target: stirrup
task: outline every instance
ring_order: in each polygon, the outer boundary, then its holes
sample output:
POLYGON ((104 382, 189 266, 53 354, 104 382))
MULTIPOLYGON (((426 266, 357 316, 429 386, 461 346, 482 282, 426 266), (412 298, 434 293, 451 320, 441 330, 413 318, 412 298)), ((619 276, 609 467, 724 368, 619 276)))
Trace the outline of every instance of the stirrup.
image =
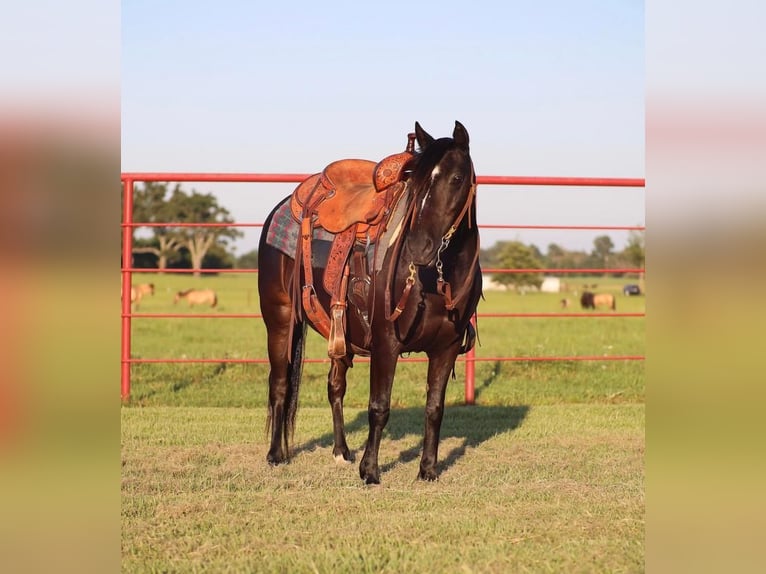
POLYGON ((328 338, 328 356, 332 359, 339 359, 346 356, 346 351, 345 328, 344 324, 345 320, 345 306, 341 305, 337 305, 332 308, 330 330, 328 338))

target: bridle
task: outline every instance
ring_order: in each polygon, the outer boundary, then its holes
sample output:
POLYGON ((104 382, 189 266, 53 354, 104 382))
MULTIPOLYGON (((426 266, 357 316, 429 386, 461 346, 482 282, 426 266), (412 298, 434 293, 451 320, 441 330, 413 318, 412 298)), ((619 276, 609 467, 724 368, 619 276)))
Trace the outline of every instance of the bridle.
MULTIPOLYGON (((471 173, 473 180, 462 209, 441 239, 440 245, 437 251, 435 267, 437 271, 437 292, 444 296, 446 309, 453 310, 470 289, 479 258, 479 236, 476 234, 476 251, 468 273, 464 282, 454 297, 450 283, 444 279, 441 255, 448 247, 453 236, 461 224, 464 218, 468 215, 468 228, 472 226, 470 214, 471 208, 474 203, 476 188, 475 174, 471 173)), ((393 311, 389 313, 394 274, 401 249, 405 233, 400 233, 393 248, 393 252, 386 279, 385 300, 386 320, 395 321, 405 309, 411 290, 414 285, 418 266, 411 260, 408 266, 409 274, 405 281, 404 289, 393 311)), ((409 226, 413 227, 416 217, 417 205, 413 198, 403 220, 409 222, 409 226)))

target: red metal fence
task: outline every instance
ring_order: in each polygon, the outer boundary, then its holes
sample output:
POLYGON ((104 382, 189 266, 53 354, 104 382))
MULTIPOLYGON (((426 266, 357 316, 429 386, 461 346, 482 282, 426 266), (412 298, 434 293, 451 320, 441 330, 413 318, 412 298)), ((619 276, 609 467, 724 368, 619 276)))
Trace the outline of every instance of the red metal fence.
MULTIPOLYGON (((165 226, 184 227, 262 227, 263 223, 153 223, 133 222, 134 182, 198 182, 299 183, 311 174, 203 173, 123 173, 120 178, 124 187, 122 233, 122 269, 121 398, 126 401, 130 396, 131 365, 142 363, 269 363, 267 358, 245 359, 232 359, 228 358, 140 359, 131 357, 131 321, 132 317, 151 318, 261 318, 260 314, 211 314, 132 313, 130 295, 133 272, 147 272, 147 270, 132 268, 133 229, 139 227, 165 226)), ((477 184, 482 185, 609 187, 643 188, 646 180, 637 178, 530 177, 522 176, 477 176, 477 184)), ((645 360, 644 355, 586 355, 551 357, 477 357, 473 349, 461 359, 465 364, 465 402, 473 405, 475 382, 475 362, 480 361, 616 361, 645 360)), ((514 317, 553 318, 568 317, 645 317, 644 313, 478 313, 479 317, 509 318, 514 317)), ((644 273, 642 268, 577 269, 483 269, 483 273, 547 273, 564 274, 611 273, 644 273)), ((644 230, 644 226, 576 226, 554 225, 478 225, 485 229, 601 230, 607 231, 644 230)), ((169 273, 188 273, 195 270, 204 273, 256 273, 257 269, 164 269, 169 273)), ((402 362, 425 362, 426 358, 402 358, 402 362)), ((330 359, 307 359, 306 362, 328 362, 330 359)))

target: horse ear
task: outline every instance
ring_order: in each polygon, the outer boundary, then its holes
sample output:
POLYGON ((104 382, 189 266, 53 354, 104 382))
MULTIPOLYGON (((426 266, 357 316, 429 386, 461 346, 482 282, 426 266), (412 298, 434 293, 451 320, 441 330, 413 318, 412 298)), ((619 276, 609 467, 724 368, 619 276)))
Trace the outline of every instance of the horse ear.
POLYGON ((416 121, 415 126, 415 131, 418 144, 419 148, 423 150, 434 141, 434 138, 430 135, 420 126, 419 122, 416 121))
POLYGON ((469 144, 469 136, 467 131, 463 125, 459 121, 455 121, 455 128, 453 132, 453 139, 456 145, 465 149, 468 150, 469 144))

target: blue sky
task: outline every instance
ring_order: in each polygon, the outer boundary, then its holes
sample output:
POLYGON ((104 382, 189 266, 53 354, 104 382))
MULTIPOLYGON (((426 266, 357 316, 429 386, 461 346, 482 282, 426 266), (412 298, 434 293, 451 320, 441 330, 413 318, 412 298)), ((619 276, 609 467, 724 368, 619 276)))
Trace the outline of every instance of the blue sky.
MULTIPOLYGON (((122 96, 122 171, 269 172, 313 173, 340 157, 361 157, 375 160, 402 149, 416 119, 435 137, 450 135, 456 119, 470 132, 472 152, 478 175, 644 177, 644 3, 639 1, 441 2, 273 2, 224 0, 214 3, 134 0, 122 2, 121 92, 122 96)), ((644 225, 643 189, 528 188, 484 186, 478 190, 479 222, 485 224, 644 225)), ((272 206, 294 186, 281 184, 198 184, 184 187, 215 192, 239 222, 261 222, 272 206)), ((519 239, 545 250, 551 241, 572 249, 591 249, 596 232, 487 230, 481 232, 484 247, 504 239, 519 239)), ((256 247, 259 230, 248 230, 236 249, 240 254, 256 247)), ((617 249, 623 248, 627 232, 612 232, 617 249)))

